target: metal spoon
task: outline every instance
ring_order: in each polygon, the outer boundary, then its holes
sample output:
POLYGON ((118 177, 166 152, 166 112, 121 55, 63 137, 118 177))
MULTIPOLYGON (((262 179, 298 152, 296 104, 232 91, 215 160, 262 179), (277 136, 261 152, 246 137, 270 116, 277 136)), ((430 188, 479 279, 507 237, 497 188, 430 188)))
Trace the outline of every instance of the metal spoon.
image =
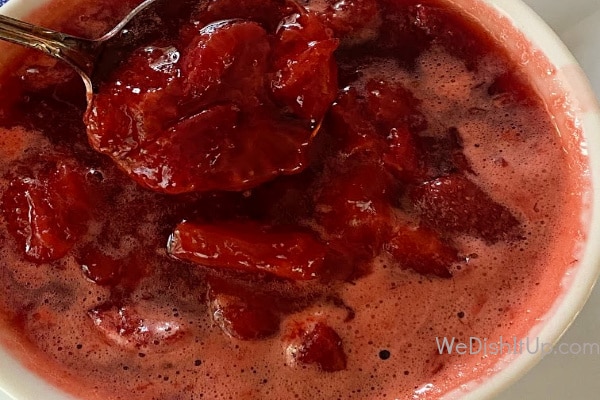
POLYGON ((104 72, 98 68, 101 63, 105 70, 108 64, 115 63, 120 59, 119 55, 127 52, 127 48, 135 45, 150 36, 160 34, 164 31, 161 27, 161 18, 176 15, 181 12, 182 7, 191 7, 192 2, 198 5, 198 1, 185 1, 167 4, 173 0, 145 0, 131 12, 111 30, 98 39, 87 39, 66 34, 34 25, 2 15, 0 15, 0 39, 39 50, 51 56, 64 61, 73 67, 84 81, 89 102, 94 92, 98 78, 104 72), (107 62, 98 63, 102 59, 107 62))

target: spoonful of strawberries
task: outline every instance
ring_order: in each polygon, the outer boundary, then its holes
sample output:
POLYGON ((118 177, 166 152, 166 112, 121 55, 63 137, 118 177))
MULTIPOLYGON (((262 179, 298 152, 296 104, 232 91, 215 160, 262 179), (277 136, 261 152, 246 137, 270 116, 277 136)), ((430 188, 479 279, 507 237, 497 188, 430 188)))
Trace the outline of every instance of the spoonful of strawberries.
POLYGON ((318 15, 308 11, 293 0, 200 1, 196 0, 145 0, 104 36, 96 40, 83 39, 0 16, 0 39, 34 48, 67 62, 80 74, 86 86, 88 105, 84 120, 90 144, 98 151, 109 156, 130 177, 147 188, 169 194, 220 190, 239 191, 253 188, 280 175, 299 173, 309 165, 310 143, 319 129, 324 116, 337 94, 337 67, 333 54, 339 42, 324 25, 318 15))
MULTIPOLYGON (((64 61, 73 67, 82 78, 89 96, 93 95, 95 83, 95 74, 99 72, 98 65, 103 53, 114 52, 142 39, 141 36, 148 35, 153 27, 157 27, 158 15, 166 10, 165 5, 169 0, 145 0, 130 12, 111 30, 99 38, 95 39, 87 39, 66 34, 24 22, 4 15, 0 15, 0 39, 39 50, 51 56, 64 61)), ((178 12, 182 12, 185 5, 190 6, 190 2, 178 1, 178 12)))

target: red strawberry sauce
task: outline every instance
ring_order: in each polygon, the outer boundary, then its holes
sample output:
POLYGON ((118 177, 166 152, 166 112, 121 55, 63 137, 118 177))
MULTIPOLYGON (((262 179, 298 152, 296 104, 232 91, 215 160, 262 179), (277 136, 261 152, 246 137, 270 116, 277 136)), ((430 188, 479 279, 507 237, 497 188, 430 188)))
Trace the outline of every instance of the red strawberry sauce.
MULTIPOLYGON (((584 165, 562 149, 569 134, 559 135, 544 105, 513 61, 482 29, 441 0, 368 0, 295 2, 280 0, 213 0, 160 12, 163 26, 123 56, 104 60, 107 71, 87 112, 80 79, 65 66, 36 53, 13 54, 8 45, 0 82, 0 192, 1 196, 0 309, 4 328, 20 345, 14 353, 34 371, 67 392, 86 399, 354 399, 433 398, 489 373, 501 356, 439 354, 435 339, 446 337, 466 342, 473 336, 491 342, 525 335, 546 312, 560 292, 562 275, 576 259, 584 165), (113 71, 107 65, 118 59, 125 61, 113 71)), ((96 37, 137 4, 137 0, 58 1, 33 17, 73 34, 96 37)))

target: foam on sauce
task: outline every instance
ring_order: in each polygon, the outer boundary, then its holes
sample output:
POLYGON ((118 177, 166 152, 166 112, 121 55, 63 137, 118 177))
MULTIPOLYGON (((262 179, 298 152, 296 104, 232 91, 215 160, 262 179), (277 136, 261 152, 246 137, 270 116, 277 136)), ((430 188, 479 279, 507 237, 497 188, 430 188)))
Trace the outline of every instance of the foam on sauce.
MULTIPOLYGON (((434 398, 469 381, 488 375, 502 355, 439 355, 436 340, 446 337, 467 343, 472 336, 492 342, 523 337, 542 317, 561 291, 560 281, 570 266, 577 261, 575 250, 581 236, 578 216, 582 207, 580 187, 584 167, 561 151, 568 135, 559 136, 539 103, 516 107, 501 96, 491 99, 486 90, 494 77, 506 72, 507 65, 493 58, 481 60, 478 70, 467 69, 464 62, 435 46, 418 56, 413 70, 407 70, 381 59, 361 68, 365 76, 377 76, 401 82, 421 103, 420 109, 429 122, 428 135, 440 135, 449 125, 458 128, 464 142, 464 151, 476 175, 470 178, 524 222, 525 241, 489 243, 468 236, 454 238, 461 253, 469 255, 467 263, 454 265, 452 280, 427 277, 402 269, 384 254, 376 259, 373 272, 350 284, 336 284, 340 299, 354 310, 354 318, 348 323, 346 310, 322 300, 283 319, 282 333, 292 330, 295 321, 326 319, 342 338, 348 358, 347 370, 329 374, 312 367, 294 366, 280 336, 260 341, 240 341, 225 336, 214 322, 205 302, 206 285, 197 267, 184 265, 163 256, 167 230, 158 222, 164 210, 148 208, 163 204, 150 193, 139 191, 133 183, 125 183, 108 218, 123 225, 128 233, 106 243, 103 250, 117 258, 147 247, 149 264, 130 294, 129 310, 144 316, 144 325, 161 339, 138 347, 119 336, 106 335, 97 329, 87 311, 115 299, 111 290, 83 278, 80 264, 72 254, 50 265, 37 265, 24 261, 19 248, 3 227, 0 236, 4 244, 0 254, 0 308, 5 327, 13 330, 23 348, 18 351, 29 367, 68 392, 87 399, 267 399, 297 399, 434 398), (139 216, 129 215, 133 203, 139 204, 139 216)), ((48 153, 50 144, 44 134, 28 127, 0 127, 0 170, 3 176, 13 161, 22 155, 48 153)), ((123 179, 111 165, 90 156, 105 181, 120 185, 123 179)), ((104 220, 93 223, 88 234, 93 238, 104 228, 104 220)), ((285 283, 271 283, 280 291, 293 297, 293 288, 285 283)), ((5 191, 8 180, 1 178, 0 190, 5 191)), ((77 140, 84 144, 83 125, 77 140)), ((0 85, 9 85, 6 72, 0 85)), ((34 64, 38 57, 28 56, 34 64)))

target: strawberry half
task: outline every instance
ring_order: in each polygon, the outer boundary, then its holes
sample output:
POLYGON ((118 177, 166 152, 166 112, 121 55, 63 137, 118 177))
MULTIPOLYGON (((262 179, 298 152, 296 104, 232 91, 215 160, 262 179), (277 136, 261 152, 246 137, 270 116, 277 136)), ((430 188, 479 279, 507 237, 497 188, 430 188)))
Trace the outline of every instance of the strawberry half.
POLYGON ((247 296, 243 298, 232 294, 219 293, 211 289, 208 294, 209 306, 212 318, 219 327, 229 336, 242 340, 255 340, 268 338, 276 334, 279 330, 280 319, 278 315, 271 310, 268 303, 257 298, 252 299, 247 296))
POLYGON ((333 54, 338 46, 338 40, 330 38, 326 29, 314 13, 302 13, 287 17, 280 26, 274 48, 273 71, 273 78, 270 84, 272 95, 276 102, 298 117, 317 122, 323 117, 336 96, 337 92, 337 66, 333 54))
POLYGON ((212 268, 262 274, 270 274, 280 278, 303 281, 319 278, 324 262, 327 247, 319 242, 310 233, 297 231, 279 231, 250 222, 240 222, 217 225, 197 224, 189 222, 183 222, 176 227, 168 242, 168 253, 175 258, 212 268))
POLYGON ((89 197, 84 188, 85 182, 82 172, 74 165, 68 162, 49 162, 38 171, 20 175, 12 179, 2 198, 2 210, 7 222, 9 232, 14 236, 24 252, 26 258, 37 263, 43 263, 52 261, 62 258, 73 246, 79 238, 87 230, 87 221, 90 215, 89 197))

